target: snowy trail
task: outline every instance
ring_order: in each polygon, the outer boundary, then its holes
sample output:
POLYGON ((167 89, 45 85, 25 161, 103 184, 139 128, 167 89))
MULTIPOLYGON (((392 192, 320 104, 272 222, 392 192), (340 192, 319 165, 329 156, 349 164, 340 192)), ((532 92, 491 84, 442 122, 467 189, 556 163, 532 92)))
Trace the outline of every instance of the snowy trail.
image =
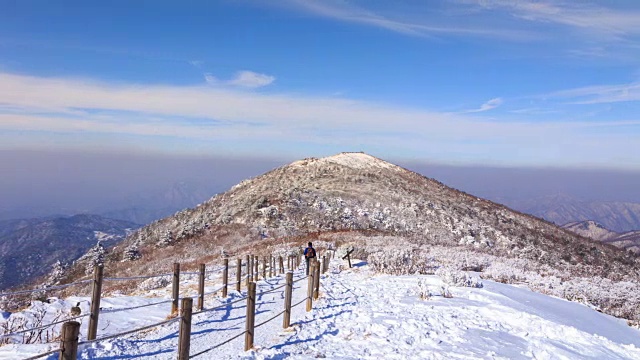
MULTIPOLYGON (((244 353, 244 335, 201 355, 196 359, 312 359, 319 358, 344 359, 640 359, 640 331, 627 326, 624 321, 597 312, 586 306, 532 292, 519 287, 486 281, 483 288, 449 287, 453 298, 446 298, 441 295, 442 280, 437 276, 394 276, 373 274, 365 263, 356 261, 354 268, 342 270, 335 264, 321 279, 320 298, 309 313, 305 312, 306 279, 294 283, 293 304, 302 302, 292 310, 292 327, 282 330, 282 315, 255 329, 255 349, 244 353), (433 296, 426 300, 419 299, 420 281, 427 284, 433 296)), ((81 346, 79 354, 80 359, 175 359, 178 339, 178 323, 174 322, 147 331, 81 346)), ((190 355, 197 354, 242 333, 245 327, 246 300, 242 300, 243 294, 231 290, 227 299, 208 297, 205 304, 205 309, 227 304, 223 307, 193 316, 190 355)), ((106 311, 101 316, 99 337, 166 320, 169 306, 165 303, 141 309, 121 311, 106 311)), ((256 325, 283 311, 284 295, 284 274, 259 282, 256 309, 256 325)), ((136 296, 118 296, 103 299, 103 309, 118 309, 161 301, 168 298, 168 288, 136 296)), ((52 345, 9 345, 0 347, 0 359, 21 359, 56 347, 52 345)), ((62 308, 86 299, 70 298, 46 306, 62 308)), ((305 277, 301 270, 295 270, 294 281, 305 277)), ((57 360, 57 354, 47 358, 57 360)))
POLYGON ((621 320, 597 312, 582 305, 550 297, 512 286, 486 281, 484 288, 450 288, 453 298, 434 296, 429 300, 419 300, 417 292, 417 282, 425 278, 434 290, 443 284, 437 276, 372 276, 364 265, 324 279, 323 288, 326 296, 318 304, 312 315, 318 319, 313 326, 299 326, 295 334, 284 343, 263 350, 255 357, 261 359, 278 359, 284 357, 295 359, 309 359, 321 357, 341 359, 532 359, 640 359, 640 331, 630 328, 621 320))

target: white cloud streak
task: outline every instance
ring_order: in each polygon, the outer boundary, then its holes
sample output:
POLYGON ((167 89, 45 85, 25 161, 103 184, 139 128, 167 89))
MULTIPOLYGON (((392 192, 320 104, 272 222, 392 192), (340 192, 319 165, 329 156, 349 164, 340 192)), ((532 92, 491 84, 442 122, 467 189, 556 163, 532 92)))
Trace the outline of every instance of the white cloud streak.
POLYGON ((269 85, 275 81, 275 77, 268 75, 244 70, 237 73, 234 79, 230 80, 228 83, 232 85, 250 88, 254 88, 263 87, 269 85))
POLYGON ((273 83, 277 79, 273 76, 268 75, 245 70, 236 73, 232 79, 224 81, 219 79, 210 73, 206 73, 203 75, 206 83, 210 85, 219 86, 223 85, 240 87, 253 89, 267 86, 273 83))
POLYGON ((606 85, 600 85, 583 87, 559 91, 541 96, 544 98, 561 98, 570 99, 569 101, 574 104, 591 104, 608 103, 623 102, 640 101, 640 83, 606 85))
POLYGON ((488 111, 496 108, 502 104, 504 99, 500 98, 493 98, 482 104, 479 108, 465 111, 465 113, 472 113, 488 111))
POLYGON ((592 34, 615 37, 635 35, 640 35, 640 11, 631 9, 618 10, 596 5, 588 2, 544 1, 529 2, 525 1, 498 0, 485 0, 472 2, 486 9, 500 9, 507 10, 514 16, 528 21, 559 24, 582 30, 588 31, 592 34))
POLYGON ((391 16, 382 14, 366 8, 342 1, 290 0, 288 2, 297 8, 315 15, 347 22, 353 22, 376 27, 411 36, 432 37, 442 35, 471 36, 497 38, 518 41, 538 39, 536 34, 526 30, 512 28, 508 29, 495 27, 481 26, 463 25, 458 21, 442 21, 443 13, 436 12, 419 21, 408 20, 408 16, 391 16))
MULTIPOLYGON (((489 158, 492 162, 511 162, 520 163, 553 161, 560 153, 567 162, 577 157, 588 157, 611 165, 610 157, 621 154, 640 153, 640 141, 622 142, 615 133, 607 134, 614 126, 638 126, 640 122, 633 120, 618 123, 532 123, 499 121, 471 115, 467 116, 387 106, 360 101, 333 98, 264 94, 210 86, 125 85, 75 79, 47 78, 0 73, 0 141, 6 149, 10 131, 55 134, 107 134, 111 136, 174 137, 210 142, 248 144, 262 148, 277 145, 282 148, 294 149, 300 144, 334 144, 337 151, 353 144, 356 138, 360 144, 400 150, 406 153, 451 157, 489 158), (599 127, 597 132, 589 131, 595 126, 599 127)), ((499 101, 493 99, 484 105, 484 109, 497 106, 499 101)))
POLYGON ((432 38, 442 38, 495 39, 517 42, 544 44, 545 48, 535 50, 548 52, 551 44, 555 49, 552 56, 565 57, 586 56, 598 60, 611 59, 627 62, 635 62, 640 51, 637 45, 640 37, 640 10, 634 7, 615 8, 616 2, 596 1, 592 2, 543 0, 538 1, 498 0, 445 0, 413 3, 397 2, 391 7, 378 2, 327 0, 288 0, 289 7, 321 17, 376 27, 405 35, 432 38))

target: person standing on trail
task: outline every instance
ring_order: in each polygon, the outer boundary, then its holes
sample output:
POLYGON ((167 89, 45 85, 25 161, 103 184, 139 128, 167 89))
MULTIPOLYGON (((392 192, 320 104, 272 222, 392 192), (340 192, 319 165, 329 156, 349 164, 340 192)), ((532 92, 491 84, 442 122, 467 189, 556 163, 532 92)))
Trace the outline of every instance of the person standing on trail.
POLYGON ((312 242, 308 242, 308 247, 304 250, 304 254, 306 262, 306 274, 309 275, 309 270, 311 258, 312 259, 316 258, 316 250, 312 247, 312 242))

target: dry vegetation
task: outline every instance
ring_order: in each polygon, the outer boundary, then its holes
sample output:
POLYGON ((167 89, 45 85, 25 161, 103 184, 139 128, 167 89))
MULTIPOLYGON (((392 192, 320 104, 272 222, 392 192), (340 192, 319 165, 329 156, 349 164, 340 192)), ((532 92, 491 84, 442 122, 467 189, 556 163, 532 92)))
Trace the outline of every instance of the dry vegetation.
POLYGON ((525 282, 534 290, 590 303, 609 313, 630 319, 638 319, 640 300, 624 291, 637 291, 640 278, 640 263, 636 257, 612 246, 591 241, 549 223, 445 186, 436 181, 366 155, 340 155, 323 159, 307 159, 271 171, 259 177, 245 181, 195 208, 186 210, 140 229, 100 259, 86 257, 68 270, 62 282, 87 278, 86 270, 96 261, 105 263, 105 276, 129 276, 171 272, 172 262, 180 262, 186 271, 195 271, 199 263, 220 264, 223 250, 232 257, 252 253, 260 256, 299 251, 308 240, 320 245, 355 245, 356 251, 352 256, 367 259, 377 271, 393 273, 431 273, 445 265, 454 269, 482 271, 485 277, 505 282, 525 282), (585 286, 590 281, 598 286, 585 286))

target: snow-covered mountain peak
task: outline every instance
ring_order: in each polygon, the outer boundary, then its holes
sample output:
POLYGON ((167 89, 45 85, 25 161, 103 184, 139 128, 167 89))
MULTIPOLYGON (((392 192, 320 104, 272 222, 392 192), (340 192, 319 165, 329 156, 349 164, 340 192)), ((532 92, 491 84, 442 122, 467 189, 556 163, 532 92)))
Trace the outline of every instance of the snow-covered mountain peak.
POLYGON ((393 169, 397 169, 397 166, 368 154, 359 152, 344 152, 338 154, 320 159, 320 162, 326 162, 338 164, 357 169, 368 169, 372 168, 393 169))
POLYGON ((304 167, 312 165, 319 167, 327 165, 335 164, 359 170, 374 169, 389 169, 396 170, 401 169, 395 165, 370 155, 362 152, 343 152, 332 156, 321 158, 308 158, 296 161, 288 165, 291 167, 304 167))

